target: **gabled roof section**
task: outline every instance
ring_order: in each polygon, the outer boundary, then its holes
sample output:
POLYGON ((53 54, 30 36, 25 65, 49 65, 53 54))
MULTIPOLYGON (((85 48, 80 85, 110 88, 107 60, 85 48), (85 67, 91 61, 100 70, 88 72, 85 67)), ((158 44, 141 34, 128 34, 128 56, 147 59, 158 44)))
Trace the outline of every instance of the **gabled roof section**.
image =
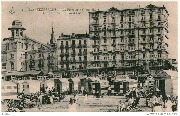
POLYGON ((114 7, 112 7, 107 11, 114 11, 119 12, 120 10, 114 7))

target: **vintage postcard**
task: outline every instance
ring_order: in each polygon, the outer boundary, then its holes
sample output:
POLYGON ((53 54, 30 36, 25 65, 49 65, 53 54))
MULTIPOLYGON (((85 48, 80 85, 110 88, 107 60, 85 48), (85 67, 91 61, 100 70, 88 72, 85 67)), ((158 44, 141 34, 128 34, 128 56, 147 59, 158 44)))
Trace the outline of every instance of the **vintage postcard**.
POLYGON ((75 1, 68 2, 62 1, 1 1, 1 8, 1 66, 1 111, 4 112, 178 112, 178 1, 140 1, 75 1))

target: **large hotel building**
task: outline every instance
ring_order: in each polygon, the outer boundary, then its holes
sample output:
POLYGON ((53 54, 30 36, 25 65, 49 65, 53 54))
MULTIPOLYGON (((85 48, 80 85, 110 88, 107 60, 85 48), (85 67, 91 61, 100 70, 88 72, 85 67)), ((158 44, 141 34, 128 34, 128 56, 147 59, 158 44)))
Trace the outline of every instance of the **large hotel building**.
POLYGON ((168 38, 167 36, 168 32, 168 13, 165 7, 158 7, 153 5, 149 5, 144 8, 130 9, 119 10, 113 7, 106 11, 101 11, 89 12, 89 34, 75 34, 69 35, 61 34, 56 42, 54 35, 54 31, 52 27, 52 30, 50 44, 46 45, 33 39, 31 39, 23 34, 23 30, 27 30, 22 26, 22 22, 17 20, 13 21, 12 27, 8 29, 12 32, 11 37, 3 39, 2 46, 2 68, 6 71, 8 76, 19 74, 19 76, 24 74, 26 75, 34 73, 31 71, 41 71, 45 74, 52 72, 56 73, 63 77, 81 76, 85 75, 90 76, 98 75, 105 76, 111 72, 116 72, 117 75, 132 75, 137 74, 137 72, 145 73, 154 70, 162 69, 166 60, 168 60, 168 54, 167 50, 168 44, 167 42, 168 38))
POLYGON ((137 70, 144 72, 148 72, 151 70, 155 70, 160 69, 164 66, 164 62, 168 59, 168 54, 167 50, 168 44, 167 42, 168 38, 168 12, 165 7, 158 7, 150 4, 144 8, 118 10, 118 9, 113 7, 106 11, 98 11, 89 13, 89 30, 90 38, 93 42, 92 46, 93 50, 90 53, 91 59, 89 64, 91 68, 98 69, 99 73, 106 71, 106 69, 110 68, 116 71, 117 74, 127 75, 132 75, 136 74, 137 70))

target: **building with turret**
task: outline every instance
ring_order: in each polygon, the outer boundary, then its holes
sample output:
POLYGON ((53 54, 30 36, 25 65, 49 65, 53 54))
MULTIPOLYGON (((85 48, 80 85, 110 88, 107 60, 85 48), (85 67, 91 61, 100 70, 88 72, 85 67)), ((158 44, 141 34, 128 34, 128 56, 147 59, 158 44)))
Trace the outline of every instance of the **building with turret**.
POLYGON ((18 79, 16 78, 25 79, 30 75, 33 76, 37 75, 40 71, 44 74, 46 74, 53 70, 55 70, 57 66, 56 65, 55 55, 56 56, 55 50, 56 45, 52 39, 54 36, 53 34, 54 32, 52 27, 52 32, 51 36, 50 45, 46 45, 42 43, 30 38, 23 34, 26 29, 22 26, 22 22, 18 20, 14 20, 12 23, 12 27, 11 27, 7 29, 11 31, 11 37, 5 38, 3 39, 2 44, 2 51, 1 49, 2 57, 2 66, 5 72, 6 76, 6 80, 10 80, 13 78, 18 79))

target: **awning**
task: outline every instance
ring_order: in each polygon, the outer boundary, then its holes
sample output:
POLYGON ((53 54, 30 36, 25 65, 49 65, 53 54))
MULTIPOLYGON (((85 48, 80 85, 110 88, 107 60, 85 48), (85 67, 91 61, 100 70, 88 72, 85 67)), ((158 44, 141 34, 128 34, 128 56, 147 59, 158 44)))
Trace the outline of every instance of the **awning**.
POLYGON ((167 70, 162 70, 170 76, 173 77, 178 77, 178 72, 177 71, 167 70))
POLYGON ((155 79, 177 79, 178 77, 178 72, 177 71, 167 70, 162 70, 160 71, 156 74, 155 79))
POLYGON ((14 72, 9 72, 5 75, 8 76, 20 76, 33 75, 37 75, 42 71, 26 71, 22 72, 18 71, 12 71, 14 72))

